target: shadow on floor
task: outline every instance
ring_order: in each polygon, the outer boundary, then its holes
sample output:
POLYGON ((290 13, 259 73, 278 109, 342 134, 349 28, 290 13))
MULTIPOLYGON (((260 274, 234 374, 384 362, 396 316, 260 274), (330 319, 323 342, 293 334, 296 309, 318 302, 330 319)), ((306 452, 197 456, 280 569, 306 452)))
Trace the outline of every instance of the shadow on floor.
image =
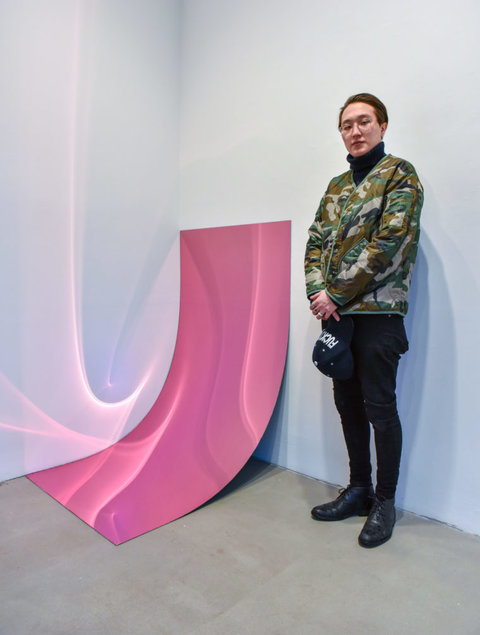
POLYGON ((252 457, 248 461, 236 476, 217 494, 197 509, 205 507, 231 494, 236 491, 252 485, 268 477, 273 472, 283 468, 273 465, 252 457))

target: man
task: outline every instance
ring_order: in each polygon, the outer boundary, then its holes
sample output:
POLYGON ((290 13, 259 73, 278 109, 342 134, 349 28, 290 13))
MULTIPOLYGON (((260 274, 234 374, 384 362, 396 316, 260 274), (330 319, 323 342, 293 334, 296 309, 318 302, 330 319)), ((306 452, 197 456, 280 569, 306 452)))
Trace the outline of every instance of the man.
POLYGON ((402 442, 402 432, 396 404, 396 377, 399 358, 409 347, 402 319, 408 311, 408 293, 418 245, 423 190, 413 166, 406 161, 385 153, 383 140, 388 124, 388 114, 383 103, 368 92, 349 97, 340 111, 339 127, 348 155, 350 170, 331 180, 309 231, 305 257, 306 287, 312 313, 316 318, 340 320, 348 314, 355 324, 351 346, 354 361, 354 373, 350 379, 333 379, 334 400, 340 417, 349 458, 350 483, 335 500, 312 508, 312 518, 323 521, 336 521, 355 515, 369 515, 358 539, 361 546, 374 547, 384 543, 391 537, 395 521, 394 497, 398 479, 402 442), (376 489, 372 487, 370 452, 370 423, 374 432, 377 466, 376 489))

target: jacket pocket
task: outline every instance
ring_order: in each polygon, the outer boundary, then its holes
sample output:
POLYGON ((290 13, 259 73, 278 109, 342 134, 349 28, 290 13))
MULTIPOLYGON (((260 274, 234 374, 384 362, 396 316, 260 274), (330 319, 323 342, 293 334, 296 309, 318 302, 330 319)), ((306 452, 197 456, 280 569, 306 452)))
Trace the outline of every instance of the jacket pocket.
POLYGON ((358 258, 358 257, 368 244, 368 241, 364 236, 360 241, 351 247, 345 254, 340 261, 344 264, 350 265, 354 263, 358 258))

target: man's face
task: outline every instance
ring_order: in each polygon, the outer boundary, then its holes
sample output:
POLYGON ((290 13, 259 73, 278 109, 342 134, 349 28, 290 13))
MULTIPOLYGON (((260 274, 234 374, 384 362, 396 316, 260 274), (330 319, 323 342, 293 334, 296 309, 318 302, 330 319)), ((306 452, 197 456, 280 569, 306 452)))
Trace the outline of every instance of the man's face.
POLYGON ((354 157, 362 156, 378 144, 382 139, 385 131, 387 127, 387 123, 379 124, 373 106, 362 102, 354 102, 346 107, 342 115, 341 124, 341 132, 343 141, 348 152, 354 157))

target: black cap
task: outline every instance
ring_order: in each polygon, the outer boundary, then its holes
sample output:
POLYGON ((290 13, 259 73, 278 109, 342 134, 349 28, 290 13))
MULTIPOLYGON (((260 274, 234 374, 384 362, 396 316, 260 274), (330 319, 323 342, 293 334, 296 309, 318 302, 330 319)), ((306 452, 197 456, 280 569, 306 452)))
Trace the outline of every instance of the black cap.
POLYGON ((353 356, 350 346, 353 334, 353 330, 354 326, 352 318, 347 315, 343 315, 338 322, 332 315, 329 319, 326 326, 315 344, 312 356, 312 360, 315 365, 322 373, 331 378, 343 380, 348 379, 353 375, 354 365, 353 356))

